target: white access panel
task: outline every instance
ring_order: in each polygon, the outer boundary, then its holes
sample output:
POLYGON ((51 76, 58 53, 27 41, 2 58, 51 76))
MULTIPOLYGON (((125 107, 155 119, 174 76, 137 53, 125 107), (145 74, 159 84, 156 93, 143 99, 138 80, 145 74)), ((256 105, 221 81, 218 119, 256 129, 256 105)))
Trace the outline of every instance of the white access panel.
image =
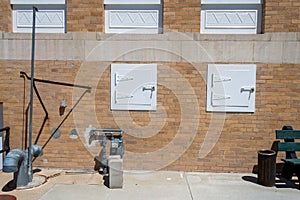
POLYGON ((261 32, 262 10, 262 4, 223 4, 203 4, 201 7, 200 33, 209 34, 257 34, 261 32))
MULTIPOLYGON (((39 10, 36 14, 36 33, 65 33, 65 26, 66 22, 65 19, 66 9, 65 5, 37 5, 39 10)), ((13 28, 13 32, 20 33, 28 33, 32 32, 32 6, 26 5, 14 5, 13 8, 12 14, 13 28)))
POLYGON ((256 71, 256 65, 248 64, 210 64, 208 65, 207 84, 207 111, 226 112, 255 112, 256 71))
POLYGON ((111 64, 111 110, 156 110, 157 83, 157 64, 111 64))
POLYGON ((105 5, 105 33, 139 33, 152 34, 156 34, 161 32, 162 22, 162 5, 105 5))

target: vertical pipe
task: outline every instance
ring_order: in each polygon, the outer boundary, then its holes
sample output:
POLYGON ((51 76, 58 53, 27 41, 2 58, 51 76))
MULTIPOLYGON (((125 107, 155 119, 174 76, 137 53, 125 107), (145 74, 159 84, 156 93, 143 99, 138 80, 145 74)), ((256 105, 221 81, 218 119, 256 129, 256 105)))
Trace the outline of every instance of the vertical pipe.
POLYGON ((28 174, 29 182, 32 182, 33 175, 32 172, 32 155, 31 151, 32 145, 32 126, 33 108, 33 96, 34 78, 34 64, 35 46, 35 29, 36 15, 36 11, 38 11, 39 10, 35 7, 33 7, 33 17, 32 36, 32 45, 31 64, 31 76, 30 95, 30 107, 29 126, 29 138, 28 161, 28 174))
POLYGON ((22 77, 24 79, 23 90, 23 113, 21 114, 23 114, 22 118, 23 116, 22 123, 22 135, 21 140, 22 146, 22 150, 25 150, 24 146, 26 145, 23 145, 27 142, 24 141, 25 127, 25 109, 26 93, 26 80, 24 75, 19 76, 22 77))

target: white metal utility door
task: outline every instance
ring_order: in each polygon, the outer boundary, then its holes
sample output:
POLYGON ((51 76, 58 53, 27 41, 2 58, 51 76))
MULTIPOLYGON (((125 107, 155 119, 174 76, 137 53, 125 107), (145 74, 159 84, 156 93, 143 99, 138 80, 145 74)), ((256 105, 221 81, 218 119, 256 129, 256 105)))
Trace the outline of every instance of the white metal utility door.
POLYGON ((216 111, 239 112, 254 112, 255 106, 255 94, 256 72, 256 65, 209 65, 208 72, 207 100, 207 111, 216 111))
POLYGON ((141 64, 112 64, 111 75, 112 75, 111 86, 111 110, 156 110, 156 105, 157 83, 156 65, 149 64, 145 65, 141 64))

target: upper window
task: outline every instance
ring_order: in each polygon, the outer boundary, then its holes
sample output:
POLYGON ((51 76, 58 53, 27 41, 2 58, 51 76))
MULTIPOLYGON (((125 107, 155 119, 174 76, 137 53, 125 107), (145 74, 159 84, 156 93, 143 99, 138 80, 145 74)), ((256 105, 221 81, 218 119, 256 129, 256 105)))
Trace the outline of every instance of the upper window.
POLYGON ((160 33, 162 25, 162 7, 161 0, 104 0, 105 8, 105 32, 108 33, 160 33))
POLYGON ((201 13, 201 33, 218 34, 256 34, 261 32, 262 8, 263 0, 202 0, 201 13))
POLYGON ((65 33, 65 11, 66 9, 65 4, 65 0, 11 0, 13 11, 13 32, 22 32, 24 33, 32 31, 33 19, 32 9, 33 5, 37 7, 38 11, 36 14, 36 33, 65 33))

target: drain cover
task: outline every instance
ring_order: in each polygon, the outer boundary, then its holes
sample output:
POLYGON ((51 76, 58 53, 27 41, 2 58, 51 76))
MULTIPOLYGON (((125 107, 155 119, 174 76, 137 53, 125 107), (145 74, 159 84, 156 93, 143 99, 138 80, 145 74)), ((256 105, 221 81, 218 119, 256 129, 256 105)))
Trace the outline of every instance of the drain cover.
POLYGON ((0 200, 16 200, 17 198, 15 196, 11 195, 0 195, 0 200))

